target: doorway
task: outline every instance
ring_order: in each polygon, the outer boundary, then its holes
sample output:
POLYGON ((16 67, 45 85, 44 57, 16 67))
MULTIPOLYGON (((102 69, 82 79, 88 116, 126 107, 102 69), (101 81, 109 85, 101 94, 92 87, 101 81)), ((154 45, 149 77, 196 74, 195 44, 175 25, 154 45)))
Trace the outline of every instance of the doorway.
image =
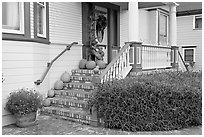
MULTIPOLYGON (((89 44, 90 39, 89 35, 90 33, 89 24, 88 26, 89 22, 90 16, 93 10, 97 11, 96 13, 99 18, 96 19, 105 19, 107 24, 103 31, 97 31, 97 21, 95 24, 95 36, 97 37, 96 42, 97 40, 98 44, 102 49, 104 53, 104 55, 103 59, 106 63, 110 63, 111 61, 116 55, 119 50, 120 44, 119 46, 120 36, 120 31, 119 13, 120 7, 116 5, 110 3, 102 2, 95 2, 91 3, 89 2, 86 2, 82 3, 82 41, 83 45, 82 54, 84 59, 87 59, 87 48, 90 43, 89 44)), ((100 20, 99 23, 100 25, 100 20)))

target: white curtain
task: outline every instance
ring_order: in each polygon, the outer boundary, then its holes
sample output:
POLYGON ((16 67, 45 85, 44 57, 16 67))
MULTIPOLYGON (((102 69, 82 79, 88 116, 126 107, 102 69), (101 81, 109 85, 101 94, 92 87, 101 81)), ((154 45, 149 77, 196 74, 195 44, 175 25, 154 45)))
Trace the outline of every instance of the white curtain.
POLYGON ((20 18, 19 14, 20 16, 19 3, 17 2, 2 2, 2 24, 4 29, 9 29, 20 30, 20 18))

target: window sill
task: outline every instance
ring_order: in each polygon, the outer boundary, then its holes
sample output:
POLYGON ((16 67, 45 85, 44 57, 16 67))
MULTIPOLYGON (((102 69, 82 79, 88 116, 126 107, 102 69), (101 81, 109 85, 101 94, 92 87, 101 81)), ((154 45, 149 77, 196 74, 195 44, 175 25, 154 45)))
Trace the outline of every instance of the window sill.
POLYGON ((202 30, 202 28, 195 28, 192 30, 202 30))
POLYGON ((19 37, 14 36, 16 37, 4 37, 2 34, 2 40, 18 41, 32 42, 40 43, 45 44, 50 44, 50 41, 42 39, 37 39, 27 38, 23 36, 19 37))

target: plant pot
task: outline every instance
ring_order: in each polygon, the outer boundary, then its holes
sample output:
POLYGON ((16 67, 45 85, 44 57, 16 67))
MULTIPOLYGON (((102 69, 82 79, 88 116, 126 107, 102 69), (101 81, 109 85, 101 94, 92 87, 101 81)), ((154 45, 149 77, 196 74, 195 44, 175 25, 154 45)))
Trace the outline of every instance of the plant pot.
POLYGON ((16 118, 16 126, 24 128, 25 127, 33 126, 35 124, 36 120, 36 114, 38 113, 35 112, 21 116, 15 116, 16 118))

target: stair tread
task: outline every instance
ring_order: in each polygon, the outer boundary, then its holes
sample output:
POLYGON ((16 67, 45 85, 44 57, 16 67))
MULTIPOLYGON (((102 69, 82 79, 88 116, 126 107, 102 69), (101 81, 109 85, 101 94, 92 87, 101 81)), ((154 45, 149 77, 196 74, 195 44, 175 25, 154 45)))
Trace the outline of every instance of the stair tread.
POLYGON ((80 85, 93 86, 93 84, 91 83, 86 83, 74 82, 71 82, 67 83, 63 83, 65 84, 69 84, 80 85))
POLYGON ((66 112, 70 112, 76 114, 86 115, 87 117, 87 115, 90 116, 91 116, 89 113, 89 112, 82 110, 79 108, 63 108, 54 106, 50 106, 48 107, 44 107, 44 109, 48 109, 60 111, 66 112))
POLYGON ((53 100, 60 100, 72 102, 79 103, 84 103, 82 104, 87 103, 87 101, 74 99, 71 98, 67 99, 69 98, 59 97, 54 97, 52 98, 48 98, 46 99, 53 100))
POLYGON ((87 92, 86 90, 80 89, 66 89, 62 90, 54 90, 56 95, 57 93, 59 96, 59 92, 72 92, 78 94, 76 93, 85 94, 91 94, 94 92, 92 91, 87 92))

